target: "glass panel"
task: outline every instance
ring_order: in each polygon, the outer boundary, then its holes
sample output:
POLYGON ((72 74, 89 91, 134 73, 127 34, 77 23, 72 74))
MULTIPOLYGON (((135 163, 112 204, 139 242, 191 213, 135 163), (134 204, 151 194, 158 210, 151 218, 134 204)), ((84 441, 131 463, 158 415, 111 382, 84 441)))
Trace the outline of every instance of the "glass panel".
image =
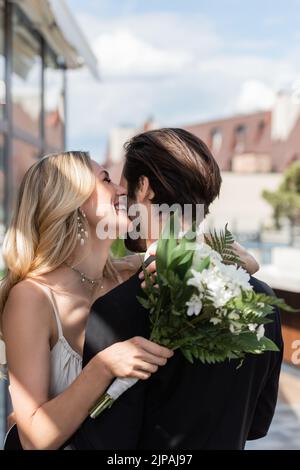
POLYGON ((61 150, 63 149, 64 141, 64 106, 63 91, 64 83, 63 70, 59 68, 59 66, 49 51, 46 55, 45 82, 45 130, 46 142, 48 146, 61 150))
POLYGON ((243 153, 245 149, 246 133, 247 130, 245 125, 241 124, 235 129, 235 151, 238 153, 243 153))
POLYGON ((13 19, 13 63, 12 86, 13 112, 13 125, 31 134, 36 137, 40 136, 41 93, 41 72, 42 68, 41 51, 41 45, 39 41, 28 28, 21 13, 16 9, 13 19))
POLYGON ((39 149, 20 140, 15 139, 13 142, 12 157, 13 184, 13 196, 15 196, 17 192, 23 177, 25 173, 32 164, 41 156, 39 149))
POLYGON ((4 114, 5 98, 6 89, 5 84, 5 70, 4 47, 4 2, 0 0, 0 119, 3 118, 4 114))

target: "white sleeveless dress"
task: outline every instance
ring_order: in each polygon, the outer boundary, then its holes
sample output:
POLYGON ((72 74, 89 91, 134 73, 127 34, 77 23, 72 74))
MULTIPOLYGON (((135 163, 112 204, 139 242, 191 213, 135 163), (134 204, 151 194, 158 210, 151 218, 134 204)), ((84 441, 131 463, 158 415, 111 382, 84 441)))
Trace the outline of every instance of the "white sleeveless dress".
POLYGON ((78 376, 82 370, 82 358, 69 344, 64 336, 56 302, 51 288, 41 283, 34 280, 44 291, 48 297, 52 305, 56 320, 58 333, 58 339, 50 353, 50 380, 49 397, 53 398, 64 391, 78 376))
MULTIPOLYGON (((50 352, 50 377, 49 398, 53 398, 61 393, 75 380, 82 370, 82 358, 69 344, 64 336, 56 302, 52 290, 46 285, 35 280, 31 279, 31 281, 39 285, 43 289, 52 305, 56 320, 58 332, 58 340, 50 352)), ((63 450, 76 450, 71 444, 64 447, 63 450)), ((8 432, 5 438, 4 445, 10 432, 15 426, 15 424, 8 432)))

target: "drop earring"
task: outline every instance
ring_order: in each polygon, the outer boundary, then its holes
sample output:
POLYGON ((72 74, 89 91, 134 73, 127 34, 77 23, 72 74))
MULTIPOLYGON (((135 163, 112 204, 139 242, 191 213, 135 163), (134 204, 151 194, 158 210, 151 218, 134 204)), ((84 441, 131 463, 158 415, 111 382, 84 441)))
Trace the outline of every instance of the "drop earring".
POLYGON ((77 236, 78 240, 79 241, 81 246, 84 246, 85 242, 85 238, 88 238, 88 231, 86 230, 84 225, 88 224, 87 223, 86 219, 86 215, 84 211, 82 209, 78 209, 78 214, 77 218, 78 224, 78 232, 77 236))

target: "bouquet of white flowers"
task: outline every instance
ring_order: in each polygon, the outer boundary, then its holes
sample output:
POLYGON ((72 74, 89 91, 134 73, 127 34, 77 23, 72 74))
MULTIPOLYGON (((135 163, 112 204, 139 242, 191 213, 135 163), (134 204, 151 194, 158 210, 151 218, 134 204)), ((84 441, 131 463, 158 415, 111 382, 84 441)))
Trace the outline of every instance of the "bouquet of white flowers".
MULTIPOLYGON (((199 360, 204 363, 222 362, 228 359, 239 359, 241 364, 246 353, 261 354, 266 351, 278 351, 277 347, 271 340, 264 336, 264 325, 273 321, 268 316, 272 314, 274 306, 294 312, 283 300, 253 291, 248 273, 244 270, 232 249, 233 238, 227 227, 218 235, 214 232, 201 243, 196 242, 195 227, 178 241, 179 221, 175 213, 169 220, 159 241, 156 254, 156 264, 158 289, 153 285, 146 270, 144 269, 146 283, 145 296, 138 299, 149 311, 151 326, 151 340, 170 349, 179 349, 189 362, 199 360)), ((124 379, 116 379, 92 410, 90 416, 94 418, 111 405, 120 395, 137 382, 133 377, 124 379)))

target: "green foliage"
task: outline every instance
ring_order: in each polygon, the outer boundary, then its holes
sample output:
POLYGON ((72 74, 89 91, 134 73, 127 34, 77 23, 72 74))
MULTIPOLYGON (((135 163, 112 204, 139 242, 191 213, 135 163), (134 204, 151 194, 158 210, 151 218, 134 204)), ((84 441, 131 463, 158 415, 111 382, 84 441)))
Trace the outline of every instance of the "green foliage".
MULTIPOLYGON (((191 363, 195 360, 211 364, 224 361, 228 359, 239 359, 241 362, 247 353, 260 354, 266 351, 278 351, 277 347, 272 341, 265 337, 258 337, 257 328, 272 321, 270 317, 275 306, 286 310, 295 311, 285 304, 283 300, 263 294, 258 294, 251 290, 243 290, 241 295, 230 300, 222 309, 218 309, 214 306, 211 295, 207 291, 202 301, 202 309, 199 315, 188 316, 186 302, 190 301, 193 295, 199 293, 196 287, 187 283, 192 276, 192 272, 195 249, 195 226, 188 235, 178 241, 178 215, 174 214, 166 226, 159 241, 156 256, 156 265, 159 290, 152 285, 150 277, 144 267, 146 285, 144 296, 139 298, 142 305, 149 310, 152 328, 151 340, 172 349, 180 349, 185 358, 191 363), (238 322, 234 323, 229 313, 238 314, 238 322), (238 325, 238 332, 231 332, 232 323, 238 325), (213 325, 212 319, 221 318, 220 322, 213 325)), ((233 238, 226 225, 225 230, 219 235, 214 231, 205 241, 223 257, 224 263, 240 263, 232 249, 233 238)), ((209 256, 203 258, 197 267, 199 273, 209 267, 211 261, 209 256)))
POLYGON ((277 226, 279 229, 281 218, 286 217, 295 225, 300 223, 300 162, 295 162, 289 166, 284 173, 282 182, 276 191, 263 191, 262 196, 273 208, 273 216, 277 226))
POLYGON ((121 258, 127 255, 128 253, 128 251, 125 246, 124 241, 123 239, 117 238, 113 243, 111 247, 111 253, 114 258, 121 258))
POLYGON ((232 264, 243 265, 242 261, 237 257, 234 251, 232 246, 234 242, 234 238, 231 233, 228 229, 228 224, 226 224, 225 229, 218 234, 216 231, 210 232, 209 236, 204 235, 205 242, 214 250, 218 252, 221 256, 224 263, 228 264, 232 264))

